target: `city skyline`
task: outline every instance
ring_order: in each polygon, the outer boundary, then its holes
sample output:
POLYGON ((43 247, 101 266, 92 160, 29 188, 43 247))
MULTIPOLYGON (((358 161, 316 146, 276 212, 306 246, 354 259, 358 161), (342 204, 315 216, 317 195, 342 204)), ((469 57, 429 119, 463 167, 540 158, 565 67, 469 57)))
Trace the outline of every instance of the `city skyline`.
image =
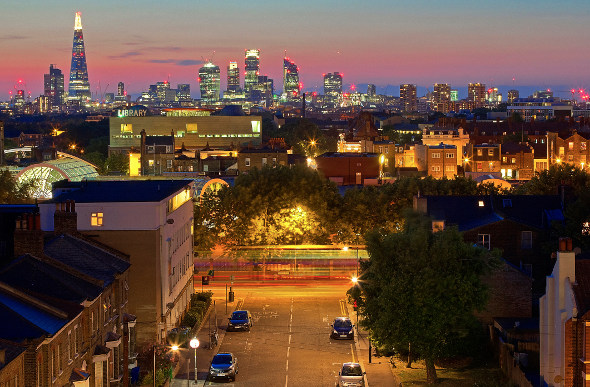
POLYGON ((546 1, 536 2, 533 10, 526 1, 475 5, 465 1, 450 1, 433 4, 425 1, 395 6, 383 1, 373 1, 358 9, 354 3, 328 1, 318 4, 304 1, 291 6, 286 13, 280 5, 255 0, 246 10, 238 2, 193 4, 181 0, 165 6, 146 1, 140 6, 109 1, 77 6, 48 4, 44 2, 10 3, 2 6, 6 20, 0 23, 0 43, 4 56, 0 86, 0 100, 8 100, 10 91, 21 79, 33 98, 43 93, 43 75, 51 63, 67 74, 69 70, 74 12, 81 11, 91 92, 115 92, 117 83, 124 82, 130 94, 135 95, 158 81, 169 80, 172 84, 189 83, 193 92, 198 90, 198 70, 208 58, 221 68, 222 90, 226 89, 226 68, 231 60, 243 66, 244 49, 260 49, 260 74, 275 80, 275 85, 282 85, 282 60, 285 52, 300 68, 300 77, 304 91, 323 91, 323 74, 337 71, 343 74, 343 85, 374 83, 382 90, 386 86, 406 83, 418 84, 418 91, 435 83, 450 83, 454 89, 465 90, 469 82, 480 82, 490 86, 539 89, 552 88, 558 93, 590 85, 590 76, 585 68, 590 55, 587 50, 580 50, 577 42, 590 38, 590 31, 579 27, 590 13, 590 3, 572 0, 556 4, 546 1))

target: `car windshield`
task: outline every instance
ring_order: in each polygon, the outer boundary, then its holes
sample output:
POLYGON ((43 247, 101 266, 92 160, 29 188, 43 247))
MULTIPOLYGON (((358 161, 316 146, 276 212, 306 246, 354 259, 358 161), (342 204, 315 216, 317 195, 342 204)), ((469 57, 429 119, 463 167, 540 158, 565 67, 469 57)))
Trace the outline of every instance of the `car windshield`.
POLYGON ((356 364, 358 365, 351 365, 343 366, 341 373, 342 376, 362 376, 362 371, 360 365, 356 364))
POLYGON ((337 319, 334 323, 334 328, 351 328, 352 326, 352 324, 350 320, 337 319))
POLYGON ((232 319, 241 320, 245 320, 249 317, 247 317, 247 312, 241 311, 237 311, 239 312, 233 312, 232 317, 232 319))
POLYGON ((228 354, 219 354, 215 355, 212 361, 212 364, 231 364, 232 362, 232 355, 228 354))

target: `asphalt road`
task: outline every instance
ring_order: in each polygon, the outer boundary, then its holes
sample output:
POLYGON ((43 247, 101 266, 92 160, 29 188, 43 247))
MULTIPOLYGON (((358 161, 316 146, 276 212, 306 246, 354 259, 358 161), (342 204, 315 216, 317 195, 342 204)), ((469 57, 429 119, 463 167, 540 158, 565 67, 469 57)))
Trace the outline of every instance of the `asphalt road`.
POLYGON ((336 284, 330 281, 324 285, 301 286, 241 287, 235 288, 237 298, 242 302, 241 309, 248 309, 252 314, 255 324, 250 332, 227 332, 224 336, 218 352, 231 352, 238 358, 239 372, 235 382, 207 381, 206 385, 267 386, 334 386, 342 362, 358 361, 353 340, 330 340, 330 323, 337 317, 347 314, 344 298, 348 284, 336 284))

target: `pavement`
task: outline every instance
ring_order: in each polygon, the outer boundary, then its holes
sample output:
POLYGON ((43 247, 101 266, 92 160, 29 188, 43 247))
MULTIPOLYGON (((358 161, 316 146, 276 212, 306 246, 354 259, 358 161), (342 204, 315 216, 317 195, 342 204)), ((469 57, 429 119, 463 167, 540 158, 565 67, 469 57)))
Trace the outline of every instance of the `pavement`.
MULTIPOLYGON (((238 297, 234 303, 225 304, 225 293, 222 297, 213 297, 215 304, 209 316, 209 322, 205 323, 197 334, 200 344, 197 350, 197 368, 198 382, 194 382, 194 349, 181 349, 180 360, 175 371, 175 376, 169 386, 176 387, 188 386, 192 387, 205 385, 210 363, 213 357, 218 351, 226 334, 225 328, 227 324, 227 319, 233 311, 240 308, 244 300, 238 297), (219 337, 218 346, 209 349, 209 333, 216 325, 219 337)), ((401 386, 400 382, 394 374, 388 357, 375 357, 374 352, 369 364, 369 337, 367 332, 361 329, 355 336, 355 347, 358 359, 366 373, 365 385, 374 387, 387 386, 401 386)), ((346 313, 350 314, 347 307, 346 313)), ((350 315, 352 321, 354 316, 350 315)), ((234 383, 226 384, 230 386, 234 383)))

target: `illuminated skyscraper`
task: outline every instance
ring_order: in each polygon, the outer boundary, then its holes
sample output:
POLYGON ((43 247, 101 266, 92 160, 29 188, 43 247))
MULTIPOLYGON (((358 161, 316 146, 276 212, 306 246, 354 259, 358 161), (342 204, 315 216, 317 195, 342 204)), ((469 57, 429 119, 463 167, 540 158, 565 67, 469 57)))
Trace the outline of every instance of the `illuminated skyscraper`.
POLYGON ((192 102, 190 87, 190 84, 177 84, 176 95, 176 102, 179 102, 182 106, 186 106, 188 103, 192 102))
POLYGON ((214 102, 219 101, 220 97, 220 71, 219 67, 215 65, 209 60, 204 66, 199 69, 199 78, 201 97, 202 102, 214 102))
POLYGON ((123 82, 119 82, 118 84, 117 91, 117 95, 120 96, 124 96, 125 94, 124 88, 124 84, 123 82))
POLYGON ((236 93, 240 92, 240 76, 239 69, 238 65, 236 61, 230 61, 227 70, 227 94, 232 95, 236 94, 236 93))
POLYGON ((512 90, 508 90, 507 95, 507 100, 509 104, 512 104, 514 100, 519 98, 519 91, 514 89, 510 89, 512 90))
POLYGON ((73 44, 68 95, 70 99, 87 100, 91 99, 90 83, 89 85, 87 66, 81 20, 81 12, 77 12, 75 16, 75 22, 73 44))
POLYGON ((486 95, 486 85, 481 83, 468 83, 468 101, 470 109, 475 109, 483 107, 485 105, 486 95))
POLYGON ((415 84, 401 84, 400 87, 400 101, 404 110, 410 112, 417 111, 417 90, 415 84))
POLYGON ((434 84, 434 87, 432 95, 433 109, 438 112, 445 113, 449 113, 450 103, 451 88, 449 84, 442 84, 436 83, 438 84, 434 84))
POLYGON ((332 103, 336 103, 342 94, 342 84, 343 80, 342 75, 338 71, 333 73, 329 73, 324 75, 324 94, 326 102, 332 103))
POLYGON ((377 96, 376 95, 376 85, 372 84, 368 84, 367 87, 367 95, 371 97, 377 96))
POLYGON ((249 50, 245 50, 245 71, 244 90, 247 96, 249 96, 252 89, 256 86, 258 82, 258 78, 260 70, 260 50, 256 49, 251 49, 249 50))
POLYGON ((59 107, 65 101, 63 100, 64 94, 64 76, 61 70, 55 67, 52 63, 49 69, 49 73, 44 75, 44 95, 49 98, 51 106, 59 107))
POLYGON ((283 93, 287 99, 292 99, 297 97, 300 95, 301 87, 299 80, 299 69, 295 63, 286 57, 284 58, 283 89, 283 93))

